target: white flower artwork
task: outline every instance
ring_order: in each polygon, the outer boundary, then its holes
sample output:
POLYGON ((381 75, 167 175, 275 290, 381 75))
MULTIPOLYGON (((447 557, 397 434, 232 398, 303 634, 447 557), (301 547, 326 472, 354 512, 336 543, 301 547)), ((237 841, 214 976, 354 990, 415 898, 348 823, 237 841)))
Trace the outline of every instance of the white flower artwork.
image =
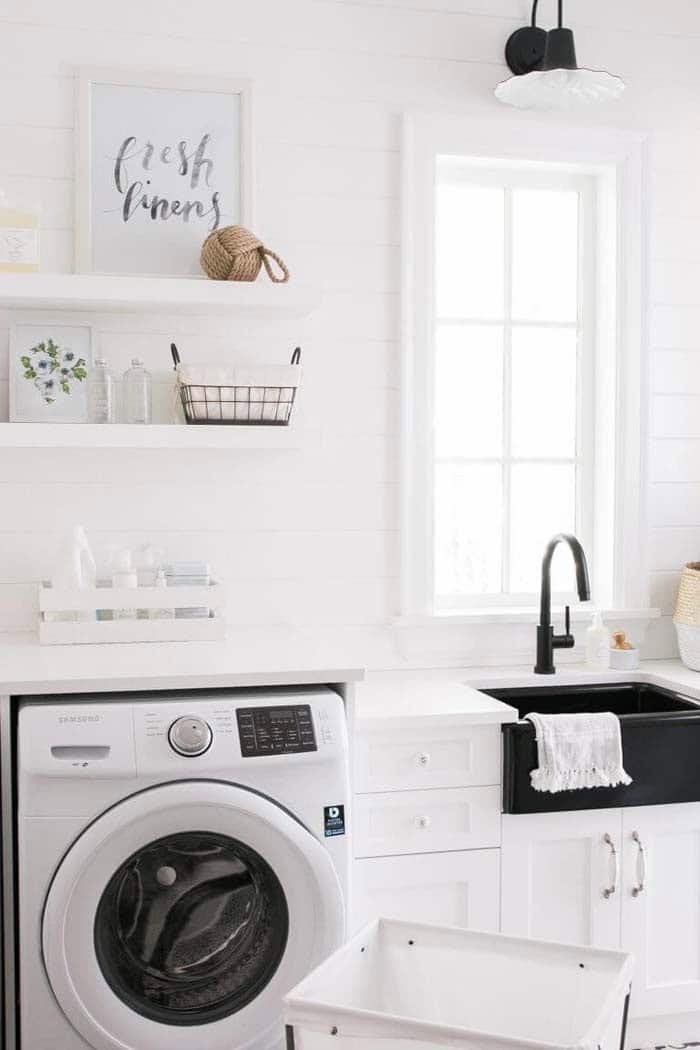
POLYGON ((87 393, 88 372, 92 362, 92 331, 89 326, 73 325, 62 323, 28 321, 15 323, 12 327, 10 345, 10 421, 15 422, 88 422, 87 393))

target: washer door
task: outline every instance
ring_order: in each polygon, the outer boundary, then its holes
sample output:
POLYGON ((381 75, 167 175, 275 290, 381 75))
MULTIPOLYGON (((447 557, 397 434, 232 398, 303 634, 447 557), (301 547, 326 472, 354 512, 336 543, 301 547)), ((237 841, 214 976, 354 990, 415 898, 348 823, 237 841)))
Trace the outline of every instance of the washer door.
POLYGON ((43 920, 43 951, 48 978, 61 1009, 90 1047, 101 1050, 190 1050, 194 1045, 213 1050, 266 1049, 282 1034, 281 1002, 286 992, 344 941, 344 908, 340 883, 327 851, 305 827, 268 799, 243 788, 212 781, 190 781, 155 787, 124 800, 90 825, 66 854, 49 889, 43 920))

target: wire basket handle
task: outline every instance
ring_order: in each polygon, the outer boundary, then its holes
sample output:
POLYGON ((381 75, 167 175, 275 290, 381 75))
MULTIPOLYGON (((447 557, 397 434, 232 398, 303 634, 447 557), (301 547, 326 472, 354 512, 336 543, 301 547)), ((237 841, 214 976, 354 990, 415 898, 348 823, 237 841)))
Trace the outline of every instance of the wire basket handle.
MULTIPOLYGON (((179 367, 181 363, 179 352, 175 343, 171 342, 171 353, 175 369, 179 367)), ((301 347, 296 347, 293 352, 291 359, 291 365, 299 365, 301 361, 301 356, 302 352, 301 347)))

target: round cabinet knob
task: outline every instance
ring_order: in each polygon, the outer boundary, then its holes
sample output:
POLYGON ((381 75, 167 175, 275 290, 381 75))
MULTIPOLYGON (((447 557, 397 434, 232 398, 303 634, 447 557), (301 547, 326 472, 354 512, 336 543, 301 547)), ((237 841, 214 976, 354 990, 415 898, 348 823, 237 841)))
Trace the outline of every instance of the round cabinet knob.
POLYGON ((174 751, 183 756, 190 757, 196 757, 207 751, 212 741, 212 731, 207 722, 196 716, 184 716, 179 718, 171 725, 168 735, 169 742, 174 751))
POLYGON ((419 753, 417 757, 417 761, 419 766, 425 768, 429 765, 430 761, 430 755, 426 753, 419 753))
POLYGON ((418 829, 424 830, 428 830, 431 825, 431 821, 430 817, 426 815, 423 815, 416 818, 416 825, 418 829))

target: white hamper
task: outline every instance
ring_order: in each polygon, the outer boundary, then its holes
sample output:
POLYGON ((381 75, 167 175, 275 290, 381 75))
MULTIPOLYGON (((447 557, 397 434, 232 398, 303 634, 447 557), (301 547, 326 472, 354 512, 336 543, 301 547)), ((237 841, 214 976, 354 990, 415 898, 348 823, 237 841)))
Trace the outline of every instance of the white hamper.
POLYGON ((468 1050, 572 1050, 619 1050, 623 1046, 633 965, 631 956, 619 951, 584 948, 434 926, 380 919, 341 948, 286 997, 287 1050, 433 1050, 442 1046, 468 1050))

